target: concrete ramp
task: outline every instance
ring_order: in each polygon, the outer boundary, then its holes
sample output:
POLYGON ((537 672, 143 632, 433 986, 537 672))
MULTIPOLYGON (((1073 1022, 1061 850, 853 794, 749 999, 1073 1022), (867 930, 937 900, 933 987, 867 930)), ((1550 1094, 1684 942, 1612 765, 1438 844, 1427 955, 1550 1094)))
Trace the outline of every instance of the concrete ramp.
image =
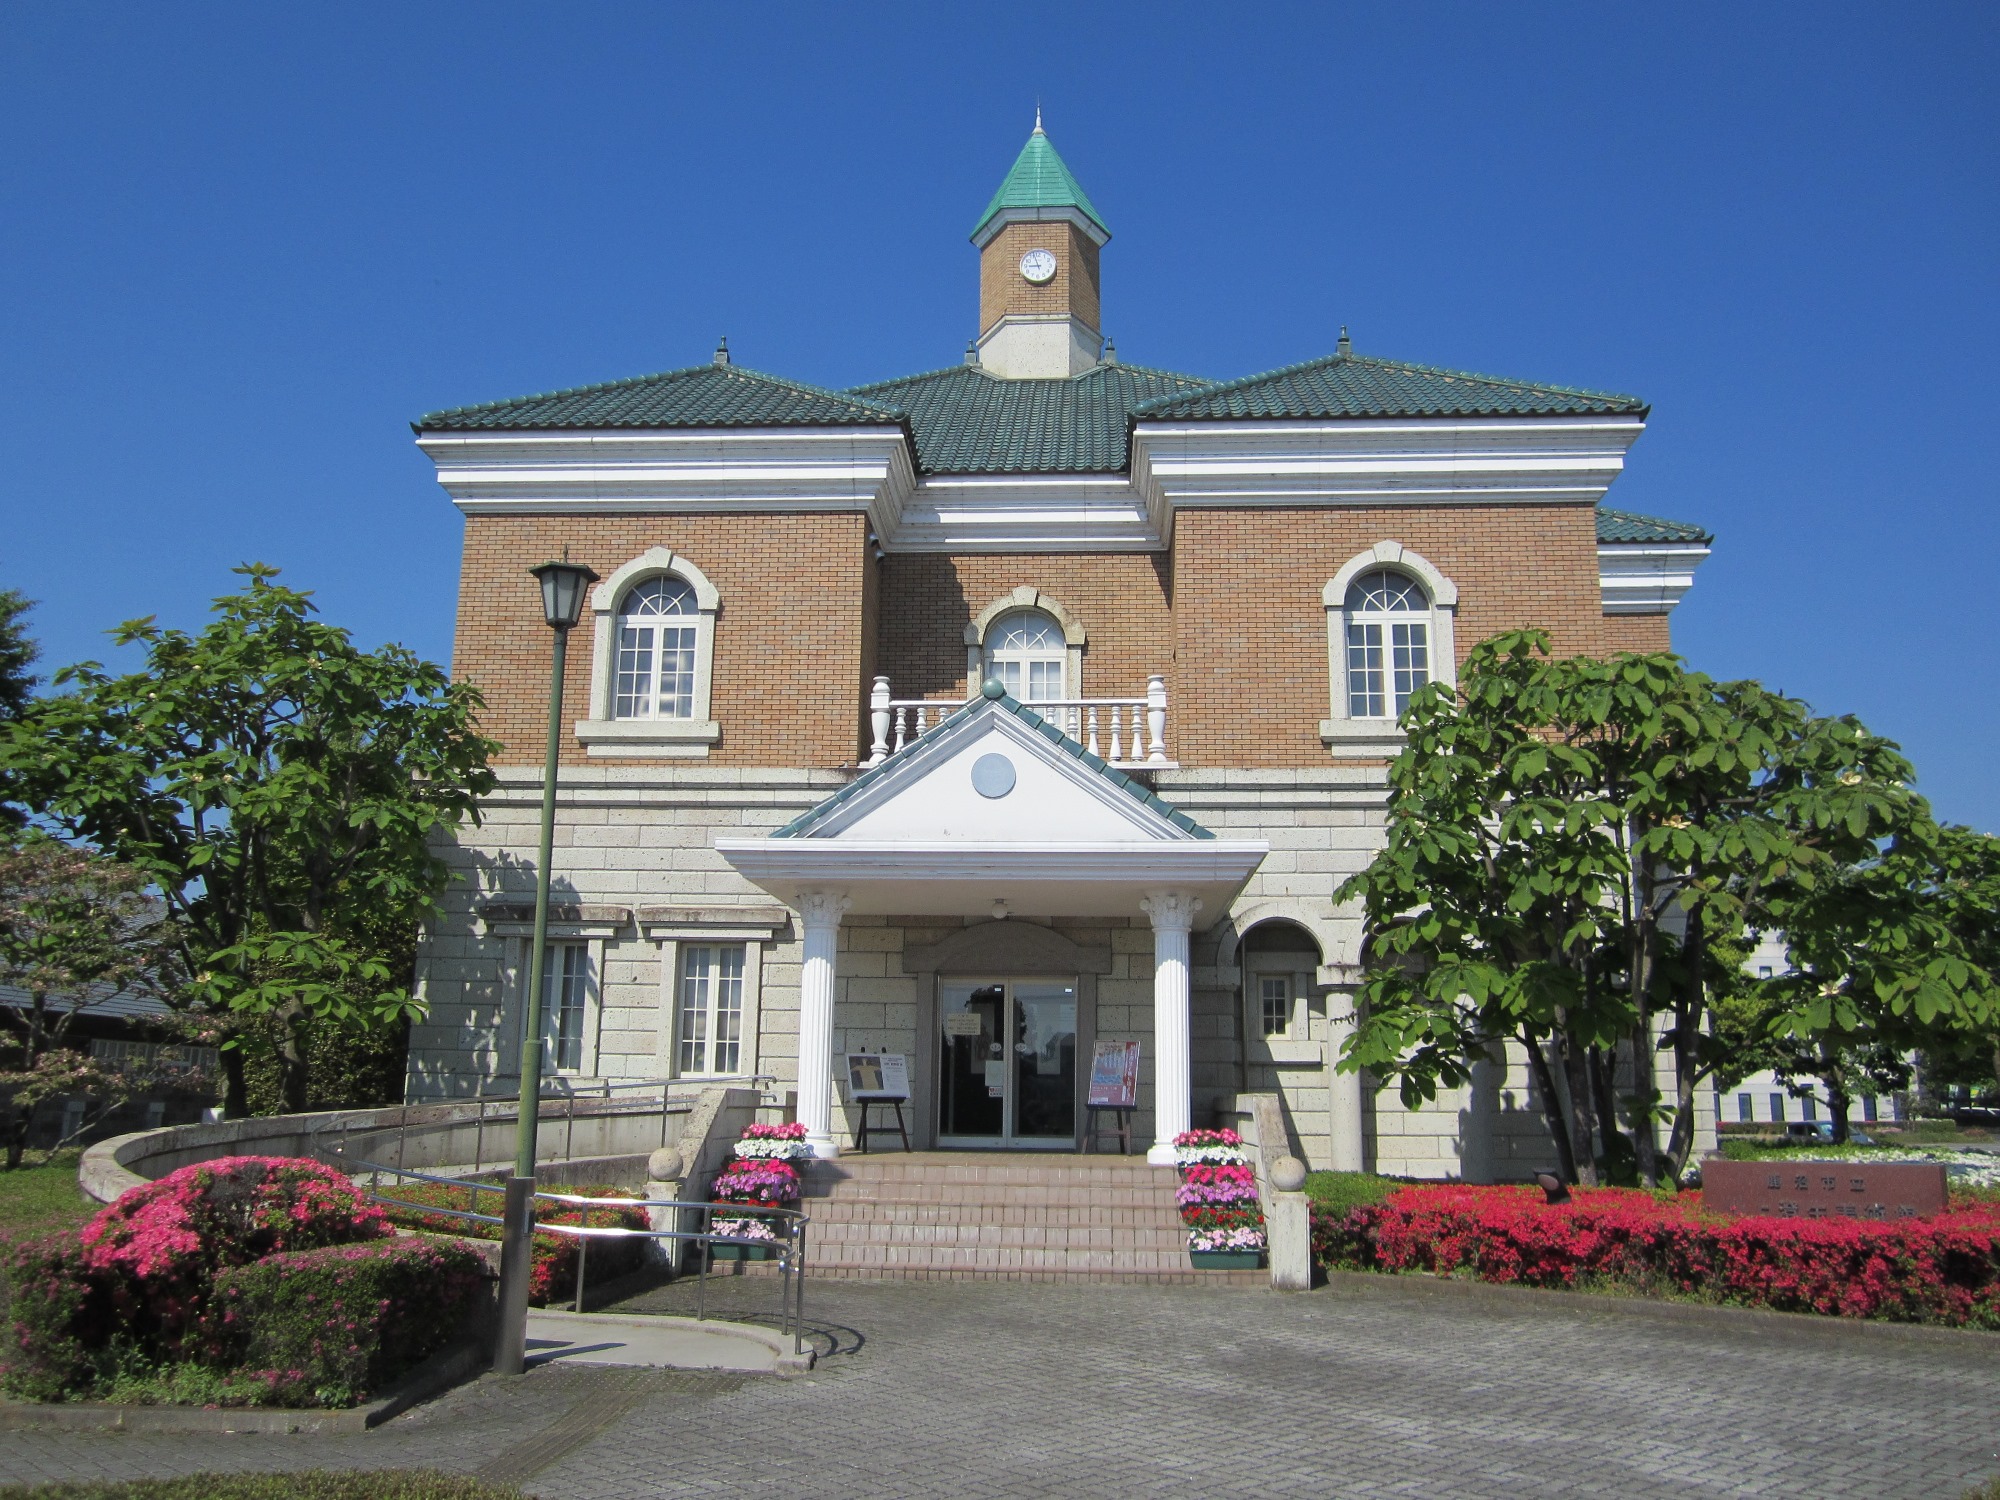
POLYGON ((806 1373, 813 1365, 813 1351, 794 1354, 790 1337, 756 1325, 665 1316, 622 1314, 589 1314, 531 1309, 528 1321, 528 1361, 532 1366, 553 1362, 724 1371, 791 1376, 806 1373))

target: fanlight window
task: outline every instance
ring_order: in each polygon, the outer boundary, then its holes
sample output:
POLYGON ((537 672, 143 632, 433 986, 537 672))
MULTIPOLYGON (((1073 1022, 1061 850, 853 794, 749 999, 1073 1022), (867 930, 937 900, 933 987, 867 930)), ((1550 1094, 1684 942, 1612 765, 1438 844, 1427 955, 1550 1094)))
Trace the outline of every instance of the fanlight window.
POLYGON ((614 714, 619 719, 684 719, 693 717, 697 647, 700 620, 695 593, 687 582, 663 575, 639 583, 627 592, 618 608, 614 714))
POLYGON ((1052 618, 1036 611, 1016 611, 996 619, 987 632, 987 669, 990 677, 998 679, 1016 700, 1025 703, 1050 702, 1065 698, 1064 681, 1067 647, 1062 630, 1052 618))
POLYGON ((1411 578, 1378 568, 1356 578, 1346 595, 1348 712, 1353 718, 1391 718, 1401 715, 1413 694, 1430 680, 1429 599, 1411 578))

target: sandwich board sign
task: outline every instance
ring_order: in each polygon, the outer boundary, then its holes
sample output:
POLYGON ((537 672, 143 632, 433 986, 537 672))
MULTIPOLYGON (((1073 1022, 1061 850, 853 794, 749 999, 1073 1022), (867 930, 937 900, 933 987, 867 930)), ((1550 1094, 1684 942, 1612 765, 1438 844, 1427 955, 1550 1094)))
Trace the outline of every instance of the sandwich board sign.
POLYGON ((1092 1108, 1127 1110, 1136 1108, 1139 1073, 1140 1043, 1136 1041, 1124 1042, 1099 1040, 1094 1044, 1086 1105, 1092 1108))
POLYGON ((904 1101, 910 1097, 906 1055, 869 1052, 846 1054, 850 1100, 867 1100, 904 1101))

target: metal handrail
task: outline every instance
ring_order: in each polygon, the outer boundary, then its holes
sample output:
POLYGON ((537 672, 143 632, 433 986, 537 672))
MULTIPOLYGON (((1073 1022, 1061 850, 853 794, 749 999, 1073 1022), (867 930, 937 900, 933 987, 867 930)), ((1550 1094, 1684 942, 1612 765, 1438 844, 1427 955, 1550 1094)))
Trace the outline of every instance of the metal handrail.
MULTIPOLYGON (((768 1205, 644 1198, 595 1198, 552 1192, 536 1192, 537 1199, 595 1208, 624 1207, 698 1212, 703 1215, 701 1231, 634 1229, 618 1226, 568 1225, 530 1221, 531 1232, 569 1235, 578 1240, 579 1253, 574 1311, 583 1312, 588 1243, 591 1238, 637 1238, 698 1243, 696 1321, 706 1321, 706 1284, 711 1248, 716 1244, 777 1248, 781 1279, 780 1329, 792 1335, 795 1354, 803 1352, 803 1297, 807 1259, 807 1228, 811 1217, 800 1211, 768 1205), (733 1217, 775 1218, 790 1221, 785 1234, 771 1239, 715 1234, 712 1226, 718 1209, 733 1217)), ((322 1152, 339 1158, 340 1167, 351 1179, 363 1172, 371 1174, 371 1184, 364 1190, 368 1200, 377 1204, 502 1227, 501 1217, 392 1198, 380 1192, 381 1173, 467 1190, 476 1205, 479 1192, 504 1192, 499 1185, 417 1172, 382 1163, 348 1159, 342 1151, 322 1152)))

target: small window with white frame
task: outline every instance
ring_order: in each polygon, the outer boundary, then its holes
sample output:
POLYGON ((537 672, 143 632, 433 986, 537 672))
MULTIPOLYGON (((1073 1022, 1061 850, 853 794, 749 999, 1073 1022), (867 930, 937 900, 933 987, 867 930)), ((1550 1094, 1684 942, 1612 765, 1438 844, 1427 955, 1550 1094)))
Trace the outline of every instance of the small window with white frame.
POLYGON ((1289 1037, 1293 1029, 1293 979, 1291 975, 1263 973, 1255 976, 1262 1036, 1267 1039, 1289 1037))
POLYGON ((995 620, 987 635, 987 675, 998 680, 1017 701, 1032 704, 1058 701, 1067 696, 1065 681, 1068 651, 1062 630, 1054 619, 1038 610, 1020 610, 995 620))
POLYGON ((587 942, 562 942, 549 944, 545 951, 541 998, 544 1069, 554 1073, 580 1073, 585 1068, 591 993, 590 952, 587 942))
POLYGON ((682 1075, 732 1076, 741 1072, 745 989, 746 951, 745 944, 680 944, 678 1073, 682 1075))
POLYGON ((1350 718, 1397 718, 1407 707, 1411 696, 1430 680, 1429 601, 1413 578, 1379 568, 1361 576, 1349 588, 1346 601, 1348 713, 1350 718))

